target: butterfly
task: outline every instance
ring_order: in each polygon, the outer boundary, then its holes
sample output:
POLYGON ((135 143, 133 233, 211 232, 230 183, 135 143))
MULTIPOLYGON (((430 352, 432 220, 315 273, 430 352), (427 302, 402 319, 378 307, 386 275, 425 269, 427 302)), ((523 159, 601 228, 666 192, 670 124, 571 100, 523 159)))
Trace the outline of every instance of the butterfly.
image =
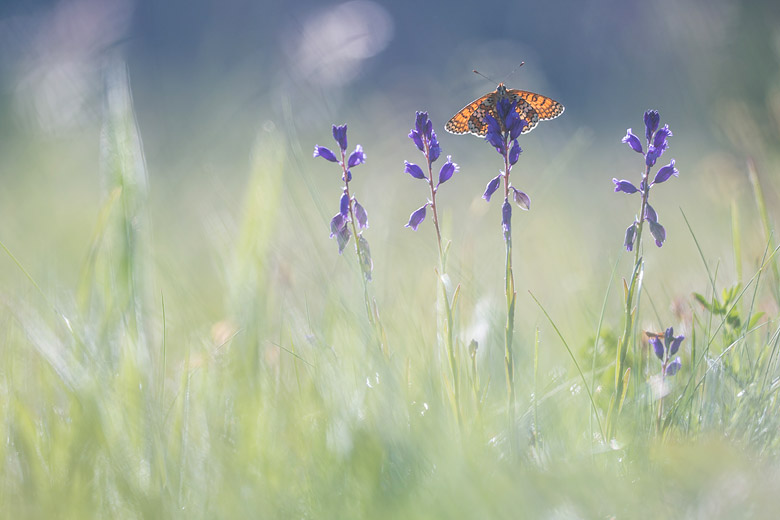
POLYGON ((468 133, 482 137, 486 136, 487 130, 486 114, 498 119, 496 106, 499 99, 507 98, 512 102, 516 102, 516 111, 527 124, 520 133, 528 133, 541 121, 554 119, 563 113, 565 107, 560 103, 550 98, 528 91, 513 89, 507 89, 503 83, 499 83, 495 91, 487 94, 471 102, 455 114, 444 127, 447 131, 454 134, 464 134, 468 133))

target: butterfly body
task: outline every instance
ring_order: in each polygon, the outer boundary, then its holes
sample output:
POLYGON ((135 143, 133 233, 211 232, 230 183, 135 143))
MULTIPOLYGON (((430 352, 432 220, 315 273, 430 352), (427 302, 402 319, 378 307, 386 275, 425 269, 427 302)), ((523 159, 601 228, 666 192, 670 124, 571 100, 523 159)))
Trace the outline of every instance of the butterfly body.
POLYGON ((560 103, 552 99, 532 92, 514 89, 507 89, 503 83, 499 83, 495 91, 487 94, 475 100, 467 105, 452 117, 445 126, 446 130, 454 134, 472 134, 483 138, 487 132, 487 125, 486 116, 490 115, 497 119, 496 106, 500 99, 507 99, 511 102, 516 103, 515 110, 526 123, 521 133, 528 133, 541 121, 553 119, 562 114, 565 107, 560 103))

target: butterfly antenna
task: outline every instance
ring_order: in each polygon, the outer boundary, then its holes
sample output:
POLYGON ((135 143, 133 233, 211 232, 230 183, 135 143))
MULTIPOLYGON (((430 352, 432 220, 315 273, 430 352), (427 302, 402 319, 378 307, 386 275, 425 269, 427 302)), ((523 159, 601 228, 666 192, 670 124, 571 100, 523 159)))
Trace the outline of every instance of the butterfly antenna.
POLYGON ((504 82, 516 72, 523 66, 525 62, 524 61, 520 61, 522 62, 514 68, 504 79, 504 82))
POLYGON ((474 73, 484 78, 493 83, 497 83, 496 81, 491 78, 483 74, 476 70, 473 70, 474 73))

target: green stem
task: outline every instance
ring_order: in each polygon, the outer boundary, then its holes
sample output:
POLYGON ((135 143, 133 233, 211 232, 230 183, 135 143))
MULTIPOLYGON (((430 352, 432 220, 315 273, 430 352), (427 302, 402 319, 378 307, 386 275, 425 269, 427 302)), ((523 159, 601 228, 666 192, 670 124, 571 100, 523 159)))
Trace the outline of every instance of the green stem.
MULTIPOLYGON (((505 238, 506 251, 505 287, 507 310, 507 316, 505 330, 505 370, 507 383, 508 405, 508 411, 511 429, 514 427, 515 396, 513 351, 512 347, 514 331, 514 317, 516 293, 512 265, 511 223, 504 234, 505 238)), ((509 136, 507 131, 505 137, 504 157, 505 161, 504 178, 505 202, 509 202, 510 174, 511 166, 509 162, 509 136)))

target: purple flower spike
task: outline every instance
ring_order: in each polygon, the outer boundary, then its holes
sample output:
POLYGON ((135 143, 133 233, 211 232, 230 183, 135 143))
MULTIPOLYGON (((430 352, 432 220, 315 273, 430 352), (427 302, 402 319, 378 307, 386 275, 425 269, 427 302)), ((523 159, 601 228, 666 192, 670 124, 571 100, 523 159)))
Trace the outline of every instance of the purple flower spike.
POLYGON ((630 181, 624 180, 619 180, 613 177, 613 182, 615 185, 615 192, 623 192, 629 194, 635 193, 639 191, 630 181))
POLYGON ((526 211, 530 209, 530 199, 528 195, 523 192, 516 189, 512 187, 514 193, 513 198, 517 205, 522 209, 526 211))
POLYGON ((637 224, 635 221, 632 225, 627 228, 625 236, 624 247, 626 247, 626 250, 630 252, 633 250, 634 241, 636 233, 637 228, 637 224))
POLYGON ((354 152, 349 156, 348 163, 348 167, 351 168, 360 164, 365 163, 366 155, 363 151, 362 146, 358 144, 354 152))
POLYGON ((367 212, 360 203, 355 200, 355 217, 360 228, 364 229, 368 227, 367 218, 367 212))
POLYGON ((626 143, 635 151, 639 153, 643 153, 642 145, 638 137, 632 133, 632 129, 629 128, 625 137, 620 142, 626 143))
POLYGON ((662 247, 663 244, 666 238, 666 233, 664 227, 656 221, 648 220, 651 233, 655 240, 655 242, 658 247, 662 247))
POLYGON ((408 223, 404 226, 410 228, 415 231, 425 218, 426 214, 426 209, 429 203, 427 203, 415 211, 411 214, 408 223))
POLYGON ((656 337, 651 337, 649 341, 653 348, 656 356, 663 362, 664 356, 664 350, 665 352, 664 346, 660 338, 656 337))
POLYGON ((419 166, 413 163, 407 161, 403 161, 405 162, 405 167, 404 171, 409 174, 413 177, 417 179, 427 179, 427 177, 419 166))
POLYGON ((336 140, 340 147, 342 153, 345 153, 347 148, 347 125, 346 124, 339 126, 333 125, 332 130, 334 139, 336 140))
POLYGON ((439 180, 438 184, 441 185, 452 177, 455 172, 459 171, 459 166, 455 163, 451 162, 451 156, 447 156, 447 161, 442 167, 439 173, 439 180))
POLYGON ((482 197, 489 202, 491 197, 498 188, 499 188, 500 184, 501 175, 499 175, 494 178, 487 184, 486 189, 482 197))
POLYGON ((329 161, 334 162, 339 162, 339 161, 333 152, 328 148, 323 146, 315 145, 314 154, 313 152, 313 157, 321 157, 329 161))
POLYGON ((658 110, 647 110, 644 115, 644 121, 646 128, 646 137, 648 142, 650 142, 654 133, 655 133, 658 128, 660 120, 660 116, 658 110))
POLYGON ((511 231, 511 221, 512 209, 511 205, 508 200, 505 199, 502 208, 502 224, 504 231, 506 237, 511 231))
POLYGON ((647 220, 653 222, 657 222, 658 220, 657 214, 655 210, 648 204, 647 204, 645 212, 645 216, 647 220))
POLYGON ((503 155, 505 144, 504 137, 499 122, 489 114, 484 117, 487 124, 487 131, 485 137, 486 140, 503 155))
POLYGON ((679 355, 675 360, 666 367, 666 371, 665 375, 670 377, 675 375, 679 371, 681 367, 681 360, 679 355))
POLYGON ((660 183, 664 182, 669 179, 672 175, 677 176, 679 175, 679 171, 675 167, 675 161, 673 158, 669 164, 659 169, 654 179, 654 183, 660 183))
POLYGON ((509 161, 511 165, 516 164, 519 159, 519 157, 522 152, 522 150, 518 143, 517 139, 514 139, 512 147, 509 152, 509 161))
POLYGON ((346 219, 348 218, 349 210, 349 197, 345 191, 341 196, 340 203, 340 214, 346 219))

